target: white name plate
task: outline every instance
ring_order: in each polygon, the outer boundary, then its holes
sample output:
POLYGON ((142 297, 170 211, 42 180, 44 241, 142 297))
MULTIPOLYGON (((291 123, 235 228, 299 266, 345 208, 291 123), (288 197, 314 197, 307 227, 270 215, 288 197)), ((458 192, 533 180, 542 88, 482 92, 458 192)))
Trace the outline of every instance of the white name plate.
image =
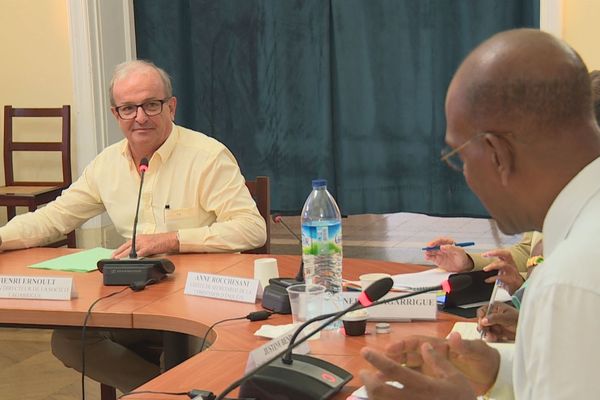
POLYGON ((69 300, 77 297, 72 277, 27 276, 0 275, 0 298, 7 298, 30 299, 53 300, 69 300))
MULTIPOLYGON (((437 311, 436 292, 431 292, 390 302, 366 309, 369 316, 368 319, 372 321, 391 321, 422 320, 435 320, 437 315, 437 311)), ((345 306, 349 306, 355 302, 360 293, 356 292, 343 292, 343 298, 345 306)), ((397 297, 398 293, 389 293, 381 299, 397 297)))
MULTIPOLYGON (((275 355, 288 347, 291 338, 300 324, 295 324, 289 331, 273 339, 249 353, 249 356, 246 367, 246 372, 263 364, 275 355)), ((293 350, 293 354, 308 354, 310 349, 306 341, 293 350)), ((297 342, 305 336, 305 332, 301 332, 296 339, 297 342)))
POLYGON ((259 280, 228 276, 192 272, 188 272, 184 293, 190 295, 208 297, 250 303, 254 303, 259 292, 260 288, 259 280))

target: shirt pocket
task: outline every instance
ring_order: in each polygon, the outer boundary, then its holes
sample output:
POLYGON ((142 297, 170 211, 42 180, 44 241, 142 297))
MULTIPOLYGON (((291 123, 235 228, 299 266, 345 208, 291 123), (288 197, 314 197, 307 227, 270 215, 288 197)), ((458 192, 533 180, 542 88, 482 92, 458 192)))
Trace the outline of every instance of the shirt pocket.
POLYGON ((165 225, 168 231, 176 231, 180 229, 195 228, 207 225, 202 223, 204 212, 199 207, 193 207, 191 208, 169 209, 165 209, 165 225))

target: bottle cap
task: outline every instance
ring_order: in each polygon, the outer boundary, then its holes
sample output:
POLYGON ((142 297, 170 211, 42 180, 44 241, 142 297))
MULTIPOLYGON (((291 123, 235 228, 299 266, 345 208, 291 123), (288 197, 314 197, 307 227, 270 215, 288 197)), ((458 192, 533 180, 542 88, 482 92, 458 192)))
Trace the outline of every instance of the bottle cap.
POLYGON ((376 333, 379 334, 385 334, 390 333, 391 330, 390 325, 391 324, 383 322, 381 323, 377 323, 375 327, 376 329, 376 333))
POLYGON ((327 180, 323 179, 315 179, 313 180, 312 181, 312 185, 313 189, 327 186, 327 180))

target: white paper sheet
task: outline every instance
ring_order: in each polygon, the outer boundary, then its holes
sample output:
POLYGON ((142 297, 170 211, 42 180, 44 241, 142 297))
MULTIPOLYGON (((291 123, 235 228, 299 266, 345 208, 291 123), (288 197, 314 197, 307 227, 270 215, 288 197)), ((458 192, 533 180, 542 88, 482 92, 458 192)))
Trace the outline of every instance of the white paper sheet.
POLYGON ((436 268, 420 272, 394 275, 393 277, 395 289, 411 290, 417 290, 428 287, 440 285, 443 281, 447 279, 451 273, 438 268, 436 268))

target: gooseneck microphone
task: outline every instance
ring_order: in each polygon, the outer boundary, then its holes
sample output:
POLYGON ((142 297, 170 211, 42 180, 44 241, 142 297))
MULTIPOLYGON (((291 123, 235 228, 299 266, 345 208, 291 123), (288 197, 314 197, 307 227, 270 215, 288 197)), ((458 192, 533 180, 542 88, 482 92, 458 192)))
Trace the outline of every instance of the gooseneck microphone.
POLYGON ((148 168, 148 159, 144 157, 140 162, 138 169, 141 177, 140 182, 139 191, 137 200, 136 211, 133 224, 132 242, 131 249, 129 256, 130 259, 134 259, 137 258, 136 245, 136 235, 138 219, 140 205, 143 185, 145 173, 148 168))
MULTIPOLYGON (((264 289, 262 301, 263 308, 267 309, 279 314, 291 314, 291 307, 287 287, 296 284, 304 282, 303 263, 302 256, 300 259, 300 266, 296 276, 293 278, 286 277, 280 278, 273 278, 269 280, 269 284, 264 289)), ((290 228, 283 220, 281 215, 273 215, 272 220, 275 224, 280 224, 297 240, 300 247, 300 254, 302 254, 302 241, 290 228)))
MULTIPOLYGON (((273 222, 277 224, 281 224, 298 242, 300 246, 301 253, 302 255, 302 241, 300 237, 286 224, 281 215, 274 215, 272 218, 273 222)), ((298 272, 295 278, 296 281, 301 283, 304 282, 303 261, 301 257, 300 267, 298 272)))
POLYGON ((451 275, 448 279, 444 281, 439 285, 423 288, 417 291, 410 292, 410 293, 376 301, 363 308, 367 308, 395 301, 433 291, 443 291, 447 294, 451 292, 462 290, 470 286, 472 282, 472 278, 467 275, 451 275))
POLYGON ((342 316, 346 313, 365 306, 382 297, 393 287, 393 280, 388 277, 375 282, 362 292, 357 302, 339 312, 317 317, 301 325, 295 332, 287 349, 283 350, 267 361, 228 386, 215 400, 220 400, 237 387, 241 385, 239 397, 265 399, 274 398, 273 395, 279 393, 285 393, 288 400, 325 399, 337 392, 352 378, 351 374, 343 369, 323 360, 305 355, 291 355, 292 350, 342 316), (300 340, 295 341, 298 335, 308 324, 326 318, 330 319, 300 340), (291 363, 292 356, 294 364, 291 363))
POLYGON ((138 259, 136 249, 136 238, 138 218, 145 172, 147 171, 149 163, 147 158, 143 158, 140 162, 138 169, 141 177, 135 215, 133 225, 131 250, 129 255, 129 259, 102 259, 97 262, 98 269, 103 275, 103 281, 104 285, 113 286, 129 286, 136 291, 143 290, 147 284, 155 283, 165 278, 167 273, 172 273, 175 268, 172 262, 165 258, 146 258, 138 259))
POLYGON ((433 291, 438 291, 442 290, 446 293, 461 290, 469 286, 472 281, 471 277, 464 275, 458 275, 456 276, 450 276, 448 280, 443 281, 440 285, 423 288, 417 291, 381 300, 380 299, 387 294, 393 285, 393 279, 388 277, 380 279, 372 284, 364 291, 360 294, 358 300, 352 305, 346 309, 338 313, 327 314, 315 317, 303 323, 296 331, 292 337, 288 346, 288 349, 282 359, 285 364, 292 364, 292 351, 295 340, 301 331, 307 326, 314 322, 333 317, 318 328, 312 333, 301 340, 298 345, 305 341, 319 331, 345 314, 359 308, 368 308, 383 304, 426 293, 433 291))
POLYGON ((302 243, 302 241, 294 231, 286 224, 281 215, 274 215, 272 218, 273 222, 281 224, 300 244, 302 243))
POLYGON ((251 371, 230 385, 216 399, 222 399, 235 388, 241 385, 239 396, 248 398, 255 397, 264 400, 275 399, 280 393, 285 393, 285 398, 289 400, 320 399, 327 399, 341 389, 353 377, 347 371, 323 360, 304 355, 292 354, 292 350, 298 346, 328 325, 347 313, 356 309, 367 308, 433 291, 443 290, 447 293, 464 289, 471 284, 471 278, 467 276, 452 276, 440 285, 424 288, 418 291, 380 300, 391 288, 394 281, 390 278, 384 278, 373 283, 360 295, 358 301, 341 312, 322 315, 305 322, 295 332, 287 349, 279 353, 260 366, 251 371), (300 332, 311 323, 325 319, 329 319, 312 332, 297 342, 295 340, 300 332))
POLYGON ((389 292, 393 285, 393 278, 387 277, 374 282, 361 293, 355 303, 340 312, 318 316, 305 322, 297 328, 294 334, 291 338, 286 352, 282 358, 283 363, 288 364, 292 364, 292 350, 299 345, 344 315, 359 308, 365 308, 370 306, 373 302, 378 300, 389 292), (303 329, 312 323, 325 319, 330 317, 332 318, 304 337, 296 343, 296 339, 303 329))

